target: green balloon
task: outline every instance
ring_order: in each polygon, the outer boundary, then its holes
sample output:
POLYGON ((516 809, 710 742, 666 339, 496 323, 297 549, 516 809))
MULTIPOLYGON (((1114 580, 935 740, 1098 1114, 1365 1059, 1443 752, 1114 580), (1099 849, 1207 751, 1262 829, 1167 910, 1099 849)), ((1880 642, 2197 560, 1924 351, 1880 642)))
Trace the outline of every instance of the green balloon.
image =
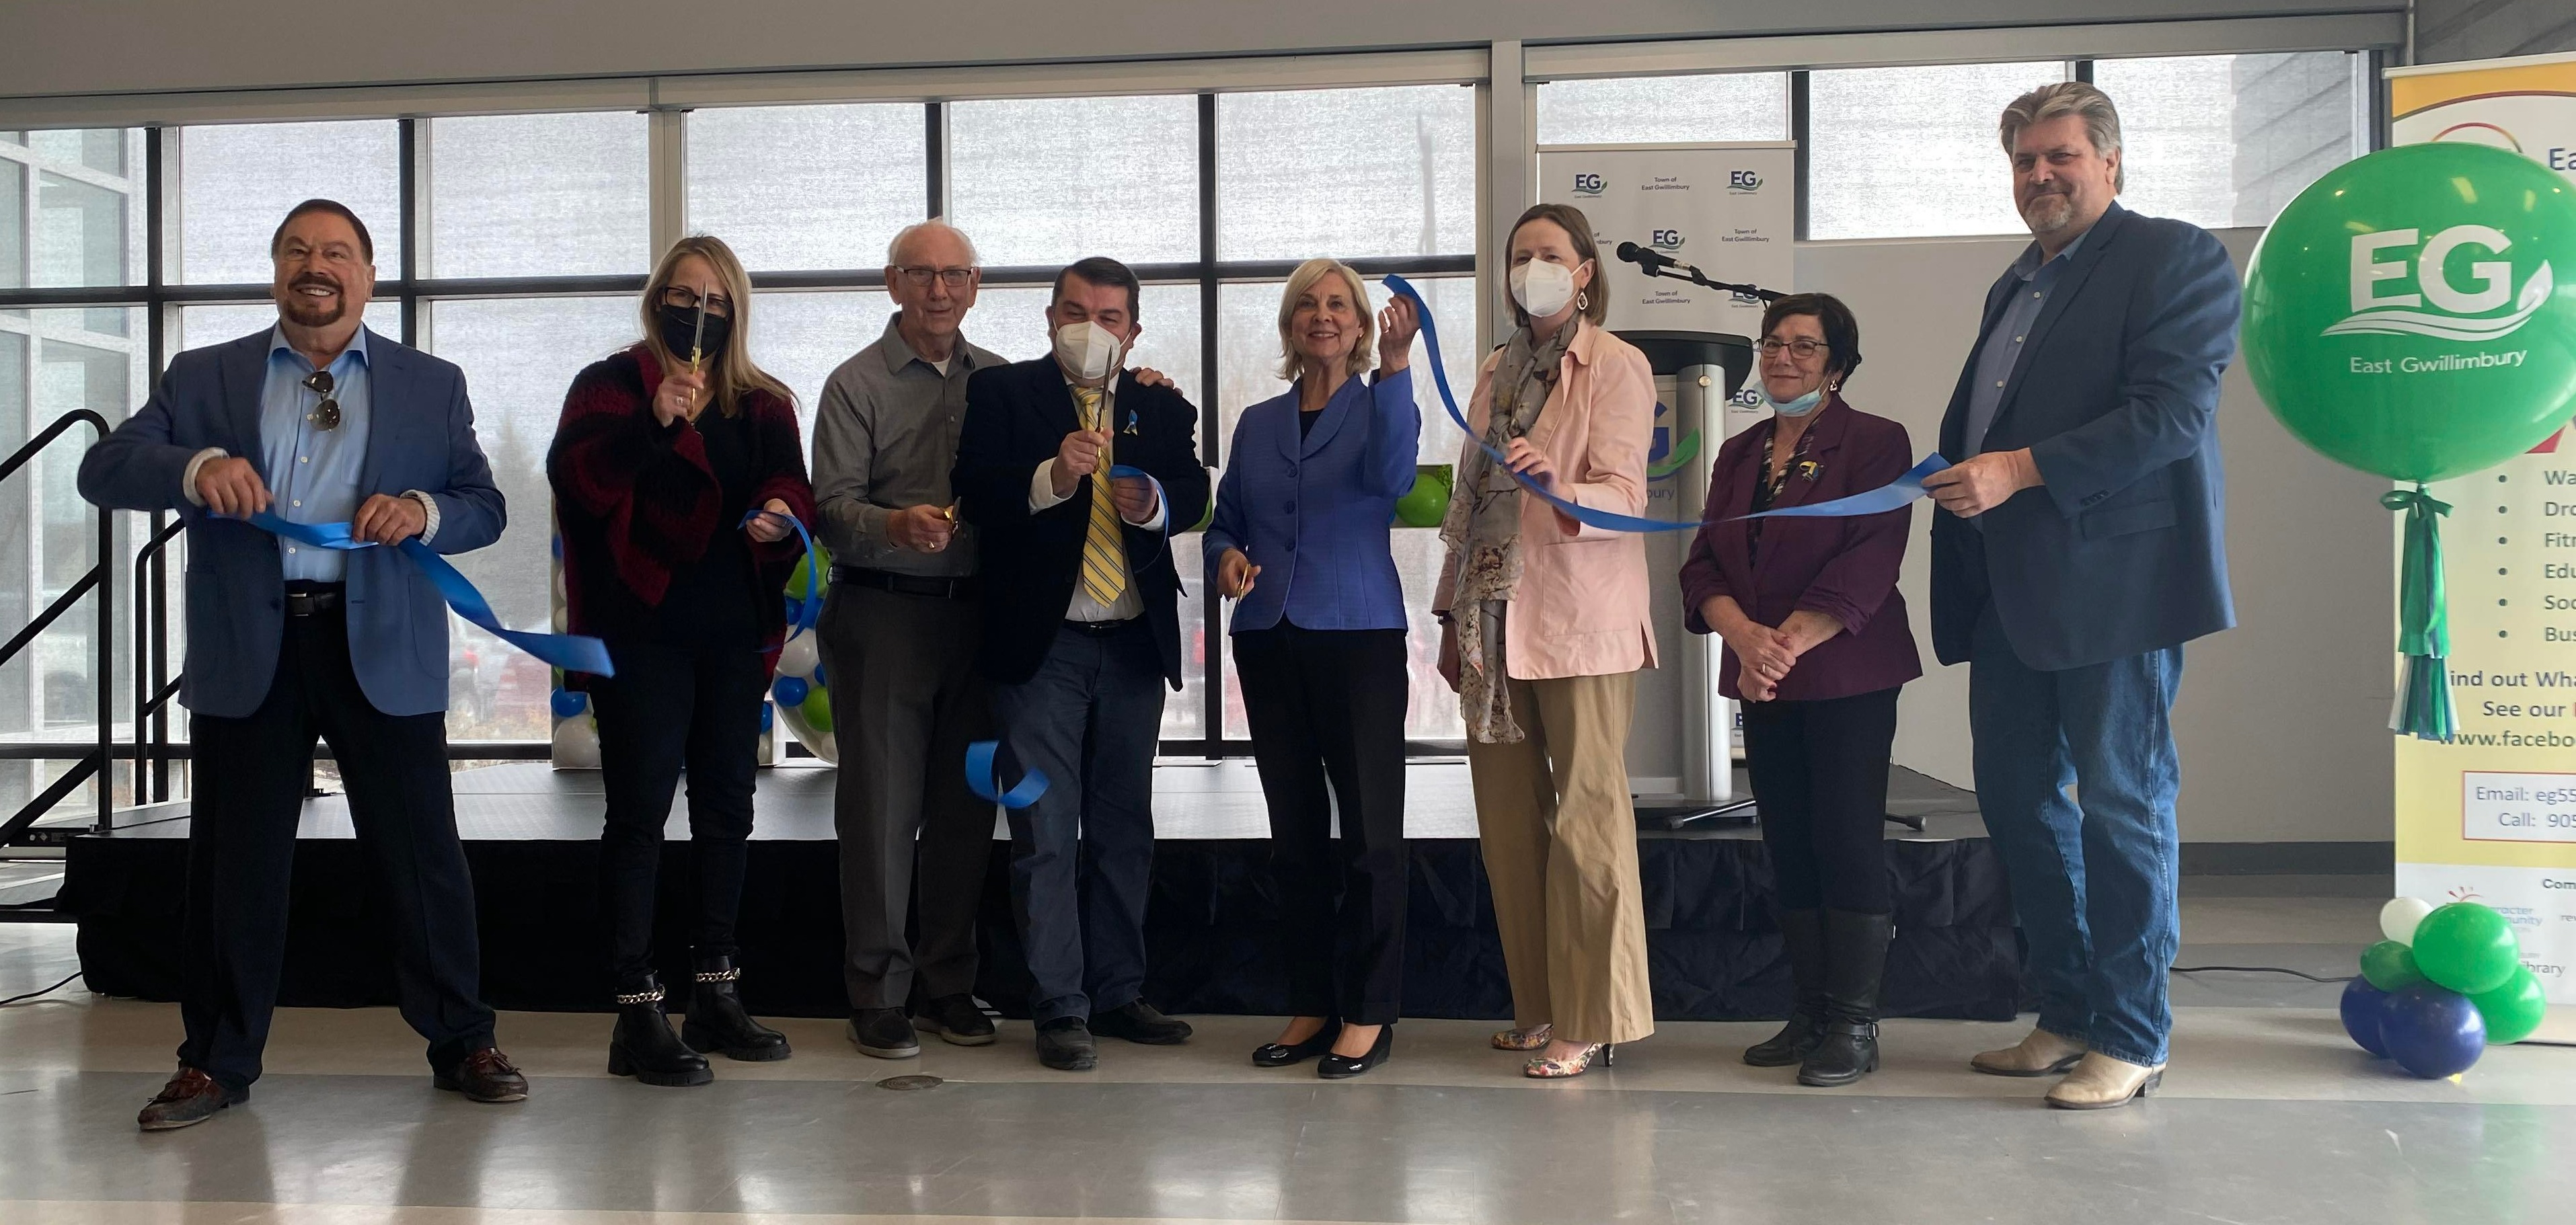
POLYGON ((2411 948, 2418 968, 2434 983, 2462 995, 2477 996, 2498 990, 2508 983, 2520 967, 2518 943, 2509 922, 2495 910, 2475 902, 2456 902, 2437 908, 2419 925, 2411 948))
POLYGON ((1398 520, 1406 526, 1420 528, 1437 527, 1444 518, 1450 496, 1451 469, 1449 465, 1418 465, 1416 481, 1410 491, 1397 500, 1396 511, 1398 520))
POLYGON ((2360 962, 2363 977, 2373 986, 2384 992, 2393 992, 2426 980, 2408 946, 2392 941, 2383 941, 2372 945, 2363 952, 2360 962))
POLYGON ((798 708, 799 712, 812 729, 820 734, 830 734, 833 730, 833 716, 827 688, 819 685, 809 689, 806 699, 798 708))
POLYGON ((2542 1022, 2547 1006, 2546 997, 2537 976, 2526 966, 2517 966, 2517 971, 2503 987, 2470 998, 2486 1024, 2488 1044, 2499 1045, 2517 1042, 2535 1032, 2542 1022))
POLYGON ((2526 156, 2487 146, 2437 142, 2389 148, 2331 170, 2286 207, 2260 241, 2247 269, 2242 339, 2248 373, 2277 419, 2304 443, 2337 462, 2393 479, 2428 482, 2478 471, 2527 451, 2550 437, 2576 410, 2576 185, 2526 156))
MULTIPOLYGON (((812 554, 798 559, 788 578, 783 592, 790 598, 800 599, 804 597, 812 554)), ((821 556, 824 568, 821 573, 814 574, 815 592, 819 596, 828 590, 831 560, 828 550, 817 540, 813 553, 821 556)))

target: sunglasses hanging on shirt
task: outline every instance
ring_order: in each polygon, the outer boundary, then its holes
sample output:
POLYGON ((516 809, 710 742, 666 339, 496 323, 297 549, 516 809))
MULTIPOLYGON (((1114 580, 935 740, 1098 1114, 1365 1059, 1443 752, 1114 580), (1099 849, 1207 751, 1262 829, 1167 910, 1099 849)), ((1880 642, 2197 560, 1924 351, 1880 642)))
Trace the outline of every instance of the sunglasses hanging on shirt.
POLYGON ((320 431, 333 431, 343 421, 339 403, 333 394, 335 382, 329 370, 316 370, 300 382, 302 386, 322 397, 315 409, 308 417, 320 431))

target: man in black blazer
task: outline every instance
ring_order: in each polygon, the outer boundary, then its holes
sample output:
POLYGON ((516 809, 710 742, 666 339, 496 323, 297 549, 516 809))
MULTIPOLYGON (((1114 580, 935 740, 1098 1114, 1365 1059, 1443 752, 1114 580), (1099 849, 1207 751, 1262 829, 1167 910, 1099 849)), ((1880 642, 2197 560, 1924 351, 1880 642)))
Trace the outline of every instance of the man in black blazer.
POLYGON ((1118 261, 1095 256, 1059 273, 1049 311, 1051 357, 978 371, 970 381, 952 485, 962 515, 980 533, 985 607, 980 664, 995 687, 995 712, 1006 744, 1023 769, 1043 771, 1052 784, 1032 806, 1011 812, 1014 909, 1035 986, 1031 999, 1040 1060, 1063 1071, 1095 1067, 1094 1032, 1152 1044, 1179 1043, 1192 1031, 1141 999, 1145 967, 1142 927, 1153 848, 1152 775, 1166 685, 1181 688, 1176 600, 1181 588, 1167 537, 1204 517, 1211 489, 1194 440, 1199 411, 1170 386, 1146 386, 1121 368, 1138 332, 1139 280, 1118 261))

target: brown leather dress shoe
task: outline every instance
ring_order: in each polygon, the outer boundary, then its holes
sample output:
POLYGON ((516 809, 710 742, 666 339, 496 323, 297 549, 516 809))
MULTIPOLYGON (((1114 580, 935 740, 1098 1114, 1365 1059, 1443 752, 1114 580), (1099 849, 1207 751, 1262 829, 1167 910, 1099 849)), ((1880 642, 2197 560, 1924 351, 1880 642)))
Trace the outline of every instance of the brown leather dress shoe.
POLYGON ((472 1101, 484 1103, 504 1103, 525 1100, 529 1091, 528 1080, 499 1049, 488 1047, 473 1052, 453 1069, 435 1074, 433 1084, 438 1089, 460 1092, 472 1101))
POLYGON ((204 1121, 226 1107, 249 1100, 248 1089, 229 1090, 201 1070, 183 1066, 138 1114, 138 1125, 146 1132, 184 1128, 204 1121))

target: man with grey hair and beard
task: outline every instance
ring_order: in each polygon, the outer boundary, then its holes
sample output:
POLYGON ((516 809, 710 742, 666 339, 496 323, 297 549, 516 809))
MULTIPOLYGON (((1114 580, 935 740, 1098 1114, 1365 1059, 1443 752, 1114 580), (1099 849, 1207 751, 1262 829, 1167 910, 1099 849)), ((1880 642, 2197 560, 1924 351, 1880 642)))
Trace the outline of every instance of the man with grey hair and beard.
POLYGON ((1941 662, 1970 662, 1974 777, 1982 813, 2010 880, 2039 1011, 2037 1028, 2017 1046, 1975 1056, 1974 1070, 2000 1076, 2066 1075, 2046 1097, 2054 1108, 2118 1107, 2158 1087, 2172 1029, 2166 977, 2177 947, 2178 765, 2169 719, 2188 640, 2233 626, 2222 531, 2223 486, 2215 413, 2241 305, 2238 278, 2220 242, 2198 226, 2128 212, 2114 200, 2124 181, 2118 116, 2110 99, 2089 83, 2062 82, 2031 91, 2006 107, 1999 126, 2020 212, 2036 240, 1987 293, 1980 330, 1942 422, 1941 451, 1955 466, 1925 481, 1943 511, 1933 525, 1932 628, 1941 662))
POLYGON ((997 1031, 971 996, 977 968, 976 927, 994 834, 994 808, 967 790, 962 763, 969 742, 992 738, 989 692, 975 665, 982 625, 974 534, 955 520, 950 481, 971 373, 1006 361, 959 334, 982 280, 975 249, 964 233, 936 218, 904 228, 889 245, 884 281, 898 309, 879 338, 831 373, 818 404, 812 471, 824 542, 833 552, 832 583, 818 627, 824 672, 834 691, 841 757, 835 806, 853 1043, 871 1057, 906 1058, 920 1053, 913 1020, 953 1044, 988 1045, 997 1031), (918 942, 907 940, 908 907, 918 898, 918 942))

